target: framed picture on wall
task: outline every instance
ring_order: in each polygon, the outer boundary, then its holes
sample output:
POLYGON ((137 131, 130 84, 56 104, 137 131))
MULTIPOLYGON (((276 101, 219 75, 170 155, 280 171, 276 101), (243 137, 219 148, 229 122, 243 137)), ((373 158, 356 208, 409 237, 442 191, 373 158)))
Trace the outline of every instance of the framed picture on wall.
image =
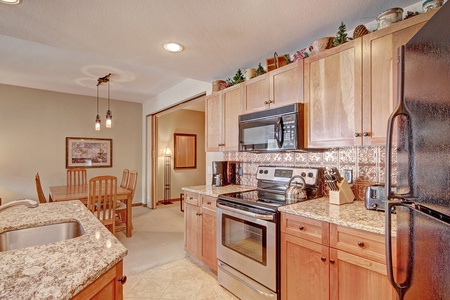
POLYGON ((193 134, 175 133, 174 136, 174 169, 196 169, 196 139, 197 135, 193 134))
POLYGON ((66 168, 83 167, 87 168, 108 167, 112 167, 112 149, 113 151, 112 143, 112 139, 92 138, 70 137, 66 137, 66 168))

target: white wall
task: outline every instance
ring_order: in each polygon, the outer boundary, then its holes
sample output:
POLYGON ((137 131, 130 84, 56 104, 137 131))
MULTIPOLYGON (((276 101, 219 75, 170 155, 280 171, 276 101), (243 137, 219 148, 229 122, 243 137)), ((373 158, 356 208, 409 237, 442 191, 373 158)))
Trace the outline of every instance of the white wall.
MULTIPOLYGON (((0 85, 0 197, 7 202, 15 199, 26 198, 37 199, 34 175, 39 171, 44 192, 48 198, 49 186, 56 185, 62 185, 66 183, 65 151, 65 137, 113 138, 113 168, 88 168, 88 177, 107 174, 121 178, 123 168, 136 169, 142 177, 142 104, 111 100, 111 108, 113 115, 113 126, 109 130, 104 127, 106 108, 106 99, 100 99, 100 113, 102 120, 102 131, 94 131, 94 124, 96 113, 96 98, 6 85, 0 85)), ((135 195, 134 202, 142 202, 141 184, 139 182, 135 195)))

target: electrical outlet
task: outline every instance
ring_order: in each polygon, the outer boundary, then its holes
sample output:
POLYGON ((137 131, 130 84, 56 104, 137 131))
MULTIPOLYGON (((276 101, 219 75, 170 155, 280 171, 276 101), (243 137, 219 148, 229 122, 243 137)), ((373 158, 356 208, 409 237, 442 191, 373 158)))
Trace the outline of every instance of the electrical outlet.
POLYGON ((354 172, 350 169, 344 169, 343 172, 343 176, 347 181, 350 185, 352 182, 353 175, 351 174, 354 172))

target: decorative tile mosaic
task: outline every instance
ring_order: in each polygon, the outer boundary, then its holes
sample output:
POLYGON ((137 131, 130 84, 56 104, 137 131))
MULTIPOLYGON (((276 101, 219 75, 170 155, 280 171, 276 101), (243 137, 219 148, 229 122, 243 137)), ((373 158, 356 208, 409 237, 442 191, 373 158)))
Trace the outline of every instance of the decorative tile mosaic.
POLYGON ((295 153, 289 152, 285 152, 287 153, 283 153, 282 156, 283 162, 284 164, 290 166, 288 165, 293 165, 294 163, 295 153))
POLYGON ((314 164, 322 164, 323 162, 323 154, 321 153, 309 152, 308 155, 308 159, 309 163, 314 164))
POLYGON ((362 181, 377 182, 378 179, 377 174, 377 170, 376 166, 364 165, 360 166, 358 166, 358 172, 357 181, 362 181))
POLYGON ((376 164, 377 162, 377 153, 378 148, 376 147, 359 147, 358 146, 357 151, 358 164, 376 164))
POLYGON ((348 147, 350 148, 345 148, 339 149, 339 162, 341 163, 352 164, 356 162, 356 147, 348 147))
POLYGON ((328 151, 325 151, 323 154, 323 162, 326 164, 331 164, 335 165, 338 163, 339 159, 339 150, 337 149, 332 149, 328 151))
POLYGON ((295 153, 295 155, 294 162, 296 166, 303 166, 307 165, 308 161, 308 154, 306 153, 295 153))

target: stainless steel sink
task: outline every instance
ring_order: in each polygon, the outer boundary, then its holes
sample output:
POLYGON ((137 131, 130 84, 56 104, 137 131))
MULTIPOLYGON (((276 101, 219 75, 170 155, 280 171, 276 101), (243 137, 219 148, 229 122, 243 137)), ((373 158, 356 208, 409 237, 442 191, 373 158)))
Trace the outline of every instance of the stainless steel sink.
POLYGON ((76 221, 70 221, 61 223, 47 225, 15 230, 4 232, 0 234, 0 251, 5 251, 39 245, 62 241, 85 235, 85 231, 82 225, 76 221))

